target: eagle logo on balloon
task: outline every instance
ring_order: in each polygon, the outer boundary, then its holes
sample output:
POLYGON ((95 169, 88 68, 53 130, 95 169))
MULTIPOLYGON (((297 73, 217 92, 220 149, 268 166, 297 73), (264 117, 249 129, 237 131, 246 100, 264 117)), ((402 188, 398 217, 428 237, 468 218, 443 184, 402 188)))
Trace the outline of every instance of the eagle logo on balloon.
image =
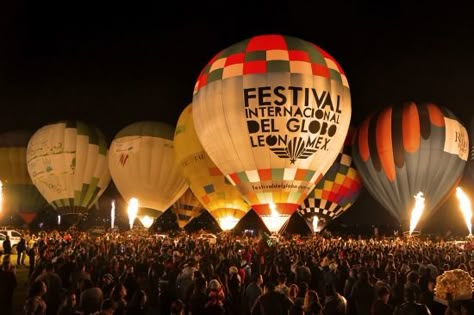
POLYGON ((312 147, 308 147, 307 143, 300 137, 295 137, 289 141, 286 147, 270 148, 271 151, 275 153, 278 157, 282 158, 286 158, 290 159, 290 164, 294 164, 297 159, 305 159, 309 157, 318 150, 312 147))

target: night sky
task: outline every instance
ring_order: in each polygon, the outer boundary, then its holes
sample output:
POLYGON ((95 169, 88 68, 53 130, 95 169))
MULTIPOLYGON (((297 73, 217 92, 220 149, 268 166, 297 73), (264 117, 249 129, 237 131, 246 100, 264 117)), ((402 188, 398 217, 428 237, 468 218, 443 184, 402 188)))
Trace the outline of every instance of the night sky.
MULTIPOLYGON (((120 129, 133 122, 141 120, 156 120, 175 124, 182 110, 191 102, 194 83, 200 71, 217 52, 235 43, 255 35, 276 33, 298 37, 314 43, 329 52, 340 64, 346 73, 351 89, 353 115, 352 124, 357 125, 372 111, 405 101, 430 102, 447 107, 467 125, 473 115, 474 92, 472 74, 474 70, 474 11, 461 1, 447 7, 422 1, 415 5, 408 1, 390 5, 358 1, 348 2, 291 1, 284 5, 273 2, 249 2, 206 2, 175 1, 164 7, 162 1, 147 2, 135 1, 122 2, 90 1, 3 1, 0 5, 0 132, 20 128, 35 129, 57 120, 76 119, 87 121, 99 127, 110 141, 120 129)), ((371 213, 365 219, 375 223, 390 222, 384 210, 365 191, 354 206, 341 218, 341 222, 352 222, 361 218, 361 213, 371 213)), ((455 216, 444 213, 444 206, 431 222, 442 222, 455 216)), ((456 201, 450 200, 445 204, 452 208, 456 201)))

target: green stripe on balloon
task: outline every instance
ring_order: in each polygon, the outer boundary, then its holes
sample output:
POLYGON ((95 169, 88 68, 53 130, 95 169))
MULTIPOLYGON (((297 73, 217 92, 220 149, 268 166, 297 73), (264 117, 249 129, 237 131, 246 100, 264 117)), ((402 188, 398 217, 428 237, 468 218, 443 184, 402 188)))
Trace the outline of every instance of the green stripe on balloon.
POLYGON ((149 137, 154 137, 163 138, 169 140, 173 140, 175 131, 174 127, 164 123, 152 121, 146 121, 142 122, 137 122, 130 125, 120 131, 115 137, 115 139, 132 136, 142 136, 145 134, 149 137))

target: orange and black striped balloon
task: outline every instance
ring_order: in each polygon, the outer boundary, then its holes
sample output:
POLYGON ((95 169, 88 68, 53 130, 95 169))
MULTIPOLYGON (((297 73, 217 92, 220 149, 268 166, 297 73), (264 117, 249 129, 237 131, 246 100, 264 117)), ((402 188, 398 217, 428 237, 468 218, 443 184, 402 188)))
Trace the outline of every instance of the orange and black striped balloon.
POLYGON ((411 102, 398 106, 390 106, 366 118, 357 129, 353 142, 353 159, 365 186, 375 199, 379 202, 400 222, 409 219, 410 213, 414 205, 414 195, 421 191, 425 198, 424 218, 440 204, 458 181, 462 175, 468 155, 468 138, 466 129, 453 113, 446 108, 432 104, 416 104, 411 102))

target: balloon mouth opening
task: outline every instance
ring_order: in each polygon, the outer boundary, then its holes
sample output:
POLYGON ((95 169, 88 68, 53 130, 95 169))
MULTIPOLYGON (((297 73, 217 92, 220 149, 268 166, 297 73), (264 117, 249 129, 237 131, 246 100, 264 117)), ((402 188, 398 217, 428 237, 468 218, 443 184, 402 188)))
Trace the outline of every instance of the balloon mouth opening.
POLYGON ((325 227, 327 223, 326 219, 323 217, 319 217, 318 215, 314 215, 311 220, 311 226, 310 226, 313 233, 320 233, 325 227))
POLYGON ((155 219, 147 215, 144 216, 139 216, 138 218, 140 222, 143 226, 144 227, 148 229, 149 228, 153 225, 155 219))
POLYGON ((267 215, 261 216, 261 218, 265 225, 271 233, 278 233, 289 219, 290 215, 283 214, 280 214, 276 215, 267 215))
POLYGON ((219 225, 223 231, 228 231, 234 228, 237 224, 239 220, 239 219, 233 216, 228 216, 218 220, 219 224, 219 225))
POLYGON ((296 210, 299 206, 299 204, 285 203, 272 203, 266 204, 252 205, 252 207, 258 215, 262 217, 265 216, 272 216, 276 212, 280 215, 282 215, 291 216, 296 210))

